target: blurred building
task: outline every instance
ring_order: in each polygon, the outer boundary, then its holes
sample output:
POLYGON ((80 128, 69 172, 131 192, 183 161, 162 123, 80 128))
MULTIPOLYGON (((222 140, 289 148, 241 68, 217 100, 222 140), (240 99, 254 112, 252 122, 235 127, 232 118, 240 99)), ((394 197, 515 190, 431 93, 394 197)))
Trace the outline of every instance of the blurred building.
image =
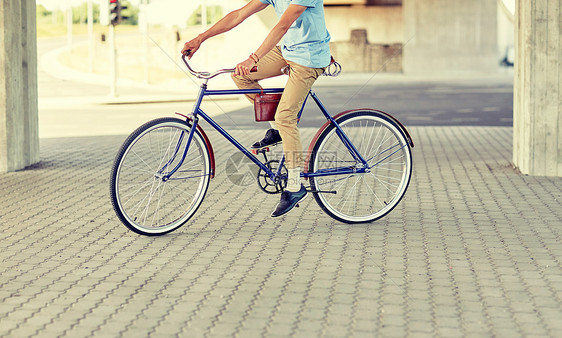
POLYGON ((362 71, 403 72, 408 73, 493 72, 497 71, 501 62, 513 48, 514 38, 513 17, 509 18, 502 5, 502 1, 483 0, 324 0, 328 27, 333 38, 333 52, 345 66, 346 71, 362 71))
MULTIPOLYGON (((468 72, 496 72, 508 53, 513 51, 514 32, 513 17, 507 18, 501 0, 324 0, 327 26, 332 37, 332 52, 347 72, 394 72, 417 73, 468 72)), ((227 1, 209 0, 191 1, 161 0, 151 2, 147 9, 149 24, 180 28, 185 27, 188 15, 201 6, 221 6, 225 14, 244 5, 248 0, 231 0, 227 1), (176 9, 171 14, 170 8, 176 9)), ((242 25, 228 34, 233 38, 246 37, 236 40, 245 54, 248 48, 255 48, 252 42, 265 36, 278 21, 272 7, 258 13, 259 23, 253 22, 251 29, 242 25), (254 39, 247 39, 249 29, 254 39)))

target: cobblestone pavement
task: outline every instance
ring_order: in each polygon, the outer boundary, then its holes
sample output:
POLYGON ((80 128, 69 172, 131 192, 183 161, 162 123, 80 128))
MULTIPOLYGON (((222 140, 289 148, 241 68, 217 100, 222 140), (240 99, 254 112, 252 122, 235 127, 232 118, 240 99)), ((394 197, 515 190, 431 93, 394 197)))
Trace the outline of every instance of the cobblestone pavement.
MULTIPOLYGON (((403 202, 388 216, 370 225, 349 225, 336 222, 323 213, 311 198, 286 216, 275 220, 268 216, 279 198, 261 193, 257 186, 234 186, 224 172, 225 161, 234 149, 215 135, 210 135, 216 151, 218 173, 200 210, 188 224, 169 235, 153 238, 139 236, 127 230, 114 215, 108 195, 108 175, 113 158, 124 136, 41 139, 42 162, 27 170, 0 175, 0 262, 0 337, 60 336, 171 337, 272 337, 475 336, 480 337, 559 336, 562 331, 562 240, 562 178, 524 177, 511 166, 512 129, 508 127, 415 127, 410 130, 414 140, 414 178, 403 202)), ((239 131, 234 134, 249 141, 262 137, 262 131, 239 131)), ((310 140, 315 130, 305 128, 303 135, 310 140)))

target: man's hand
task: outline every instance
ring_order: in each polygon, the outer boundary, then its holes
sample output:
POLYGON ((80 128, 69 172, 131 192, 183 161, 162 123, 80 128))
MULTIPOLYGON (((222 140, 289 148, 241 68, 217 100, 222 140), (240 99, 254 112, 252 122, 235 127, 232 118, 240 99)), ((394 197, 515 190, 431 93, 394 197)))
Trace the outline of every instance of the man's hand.
POLYGON ((235 70, 235 75, 243 75, 241 76, 249 75, 251 70, 255 65, 256 64, 254 60, 252 58, 248 58, 248 59, 236 65, 235 70))
POLYGON ((200 38, 198 37, 190 41, 185 43, 181 53, 184 54, 189 50, 189 54, 188 59, 191 59, 195 52, 199 49, 202 42, 200 38))

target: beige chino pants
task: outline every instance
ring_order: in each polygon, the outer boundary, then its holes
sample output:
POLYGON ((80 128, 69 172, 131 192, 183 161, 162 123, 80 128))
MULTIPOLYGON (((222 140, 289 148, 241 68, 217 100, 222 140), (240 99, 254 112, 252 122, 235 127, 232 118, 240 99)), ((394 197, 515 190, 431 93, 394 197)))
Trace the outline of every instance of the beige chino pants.
MULTIPOLYGON (((238 88, 243 89, 258 89, 262 88, 258 81, 264 79, 277 76, 282 75, 281 69, 289 63, 290 69, 289 78, 286 85, 275 116, 275 121, 283 142, 283 149, 285 156, 285 164, 288 169, 303 167, 302 146, 299 131, 297 127, 298 118, 298 114, 308 93, 315 81, 323 72, 324 68, 309 68, 284 59, 278 45, 257 62, 258 71, 245 76, 239 76, 231 75, 238 88)), ((246 97, 253 103, 255 94, 250 94, 246 97)))

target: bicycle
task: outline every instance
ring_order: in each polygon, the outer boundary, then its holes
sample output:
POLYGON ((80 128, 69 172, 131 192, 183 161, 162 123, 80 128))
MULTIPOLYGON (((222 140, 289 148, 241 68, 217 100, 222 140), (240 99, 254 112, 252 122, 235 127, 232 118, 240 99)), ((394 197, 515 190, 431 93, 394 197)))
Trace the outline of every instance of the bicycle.
MULTIPOLYGON (((258 167, 257 183, 265 193, 281 193, 286 185, 287 175, 283 157, 279 160, 268 160, 266 153, 269 149, 265 148, 253 153, 247 149, 203 111, 200 107, 204 97, 235 94, 282 93, 284 88, 215 90, 208 90, 208 81, 221 74, 232 73, 235 69, 222 69, 213 73, 193 71, 183 54, 183 61, 189 72, 196 77, 203 80, 191 114, 182 118, 171 117, 159 118, 145 123, 127 137, 117 154, 111 171, 110 191, 113 207, 120 220, 131 230, 139 234, 151 236, 169 233, 184 225, 196 212, 205 197, 210 181, 215 175, 215 159, 211 142, 199 123, 201 118, 222 135, 258 167), (263 154, 264 162, 258 159, 258 154, 263 154)), ((412 173, 412 149, 414 144, 407 130, 397 119, 386 113, 373 109, 347 110, 332 117, 315 93, 311 89, 298 116, 299 120, 309 97, 313 100, 327 120, 317 132, 310 144, 302 177, 309 182, 308 190, 312 193, 317 203, 326 214, 341 222, 352 223, 372 222, 386 215, 396 207, 406 192, 412 173)))

